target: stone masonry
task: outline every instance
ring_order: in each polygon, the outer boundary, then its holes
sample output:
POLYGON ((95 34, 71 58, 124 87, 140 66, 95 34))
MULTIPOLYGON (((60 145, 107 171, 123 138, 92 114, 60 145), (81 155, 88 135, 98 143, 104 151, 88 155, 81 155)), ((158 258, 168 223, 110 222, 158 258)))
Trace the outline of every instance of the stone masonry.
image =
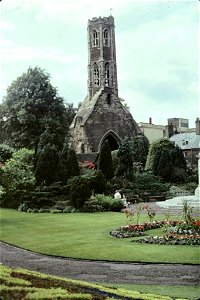
POLYGON ((98 154, 103 143, 107 139, 112 150, 117 149, 119 145, 126 137, 130 138, 141 133, 141 131, 137 124, 132 117, 131 113, 123 106, 118 96, 117 68, 116 61, 115 36, 114 23, 114 18, 111 16, 100 18, 94 18, 88 21, 88 94, 79 109, 70 127, 71 137, 71 143, 77 154, 82 154, 82 159, 90 154, 94 153, 98 154))

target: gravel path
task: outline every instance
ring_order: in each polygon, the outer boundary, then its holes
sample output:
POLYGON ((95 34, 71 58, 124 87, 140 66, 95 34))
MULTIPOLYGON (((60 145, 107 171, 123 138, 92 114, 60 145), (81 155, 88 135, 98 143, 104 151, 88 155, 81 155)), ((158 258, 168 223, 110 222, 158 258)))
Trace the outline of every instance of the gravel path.
POLYGON ((198 286, 200 283, 200 270, 198 265, 161 264, 119 263, 80 260, 60 258, 56 257, 43 255, 12 246, 5 243, 0 242, 1 263, 11 267, 19 267, 47 274, 59 276, 67 278, 83 280, 89 282, 108 283, 112 284, 116 283, 127 284, 145 284, 168 285, 172 285, 198 286))

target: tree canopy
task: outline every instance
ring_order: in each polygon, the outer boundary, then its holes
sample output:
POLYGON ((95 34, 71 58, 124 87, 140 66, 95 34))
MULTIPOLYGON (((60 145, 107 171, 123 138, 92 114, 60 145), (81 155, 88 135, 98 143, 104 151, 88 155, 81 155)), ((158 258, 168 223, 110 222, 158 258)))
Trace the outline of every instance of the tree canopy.
POLYGON ((166 181, 184 181, 185 174, 186 168, 186 162, 184 158, 183 154, 180 148, 179 147, 174 145, 173 143, 166 139, 161 139, 151 144, 147 158, 146 167, 145 167, 147 171, 151 171, 154 175, 158 175, 164 179, 166 181), (180 175, 181 172, 181 177, 180 175))
POLYGON ((24 147, 35 149, 39 140, 40 135, 45 131, 46 127, 50 127, 55 133, 60 141, 59 142, 61 148, 63 144, 64 138, 68 132, 69 126, 74 116, 75 112, 72 104, 65 105, 63 98, 58 95, 56 88, 51 85, 50 80, 50 75, 38 67, 33 68, 29 67, 26 73, 23 74, 11 83, 7 90, 7 94, 3 100, 3 103, 0 107, 0 131, 4 132, 0 136, 0 142, 5 143, 18 149, 24 147))
POLYGON ((147 157, 149 148, 149 141, 147 137, 143 135, 137 135, 139 136, 135 136, 132 140, 133 154, 133 161, 136 162, 141 163, 144 168, 145 166, 147 157))

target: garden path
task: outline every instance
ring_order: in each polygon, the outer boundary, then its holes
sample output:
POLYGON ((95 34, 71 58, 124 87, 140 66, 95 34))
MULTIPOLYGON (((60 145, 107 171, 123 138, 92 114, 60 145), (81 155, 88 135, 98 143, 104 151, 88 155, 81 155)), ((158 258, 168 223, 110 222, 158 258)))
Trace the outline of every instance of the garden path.
POLYGON ((43 255, 39 254, 19 248, 13 246, 2 242, 0 242, 1 263, 8 266, 16 268, 20 267, 25 269, 32 270, 51 275, 59 276, 67 278, 82 280, 90 282, 117 284, 140 284, 169 285, 176 286, 180 285, 191 286, 198 286, 200 283, 200 270, 198 265, 163 264, 131 263, 123 263, 99 261, 93 261, 69 259, 43 255))

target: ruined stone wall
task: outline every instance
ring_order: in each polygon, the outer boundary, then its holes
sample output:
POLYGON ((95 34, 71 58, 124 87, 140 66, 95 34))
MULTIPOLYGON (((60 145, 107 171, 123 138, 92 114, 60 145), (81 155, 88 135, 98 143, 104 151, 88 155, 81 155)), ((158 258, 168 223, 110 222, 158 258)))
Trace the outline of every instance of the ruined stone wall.
POLYGON ((119 136, 122 141, 127 137, 131 138, 135 135, 138 129, 135 126, 132 116, 128 111, 124 109, 122 105, 115 95, 111 94, 110 104, 107 103, 107 93, 103 92, 99 98, 94 108, 92 113, 89 117, 84 127, 85 135, 91 148, 93 152, 98 152, 99 148, 99 144, 102 138, 107 132, 111 130, 119 136))

